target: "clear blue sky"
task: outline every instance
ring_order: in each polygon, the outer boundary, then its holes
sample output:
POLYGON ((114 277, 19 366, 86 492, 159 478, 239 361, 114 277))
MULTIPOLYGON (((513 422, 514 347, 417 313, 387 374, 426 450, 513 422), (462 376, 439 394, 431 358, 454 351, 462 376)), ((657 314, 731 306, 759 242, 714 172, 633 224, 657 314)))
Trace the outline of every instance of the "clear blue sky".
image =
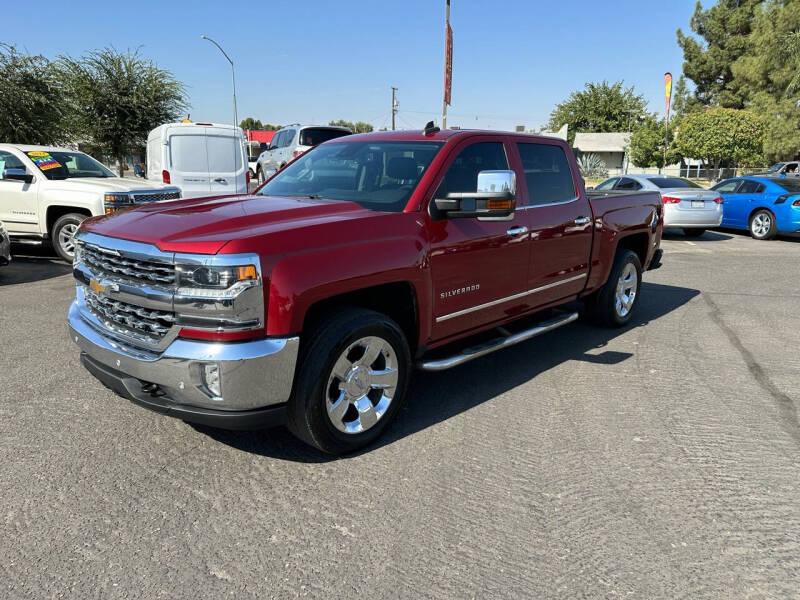
MULTIPOLYGON (((62 53, 74 55, 109 45, 120 49, 141 47, 142 53, 173 73, 188 86, 192 120, 232 121, 230 68, 216 48, 199 37, 203 32, 220 43, 236 63, 239 118, 250 116, 272 123, 306 122, 327 123, 330 119, 367 120, 377 127, 390 125, 390 86, 399 87, 399 128, 421 127, 427 120, 441 117, 445 0, 266 0, 222 3, 137 1, 124 3, 83 1, 55 10, 37 10, 33 4, 11 3, 2 10, 0 40, 52 58, 62 53)), ((645 96, 652 111, 663 111, 663 73, 670 70, 677 78, 683 60, 674 35, 678 26, 687 31, 695 0, 542 1, 538 0, 452 0, 451 24, 454 30, 453 102, 447 124, 511 130, 516 123, 537 129, 545 124, 554 105, 591 80, 623 80, 645 96)))

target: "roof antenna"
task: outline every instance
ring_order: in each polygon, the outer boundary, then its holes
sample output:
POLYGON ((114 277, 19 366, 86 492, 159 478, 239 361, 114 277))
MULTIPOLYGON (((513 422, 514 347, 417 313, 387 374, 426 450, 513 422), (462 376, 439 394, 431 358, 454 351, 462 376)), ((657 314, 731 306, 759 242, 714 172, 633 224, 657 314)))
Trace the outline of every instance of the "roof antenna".
POLYGON ((427 135, 431 135, 435 133, 440 131, 440 128, 435 125, 434 121, 429 121, 426 125, 424 129, 424 134, 427 135))

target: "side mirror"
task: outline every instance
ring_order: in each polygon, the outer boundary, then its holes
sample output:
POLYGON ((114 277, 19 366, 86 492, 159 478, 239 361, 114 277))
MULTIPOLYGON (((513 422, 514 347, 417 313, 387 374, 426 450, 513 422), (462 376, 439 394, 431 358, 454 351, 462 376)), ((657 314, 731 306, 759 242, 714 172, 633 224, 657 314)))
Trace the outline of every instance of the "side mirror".
POLYGON ((443 214, 445 218, 477 218, 481 220, 509 220, 513 218, 516 201, 516 176, 513 170, 488 170, 478 173, 477 192, 456 192, 447 194, 444 198, 434 199, 434 207, 443 214))
POLYGON ((268 149, 268 144, 264 142, 261 142, 259 146, 261 152, 262 152, 268 149))
POLYGON ((25 169, 14 168, 10 168, 3 171, 3 179, 8 180, 14 180, 21 181, 27 184, 33 183, 33 175, 27 173, 25 169))

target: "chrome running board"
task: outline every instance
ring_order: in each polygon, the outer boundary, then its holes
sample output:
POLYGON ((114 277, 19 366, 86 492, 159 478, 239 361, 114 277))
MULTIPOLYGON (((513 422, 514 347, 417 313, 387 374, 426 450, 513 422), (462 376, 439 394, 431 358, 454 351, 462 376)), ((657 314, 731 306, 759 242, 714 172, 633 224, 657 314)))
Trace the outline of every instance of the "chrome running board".
POLYGON ((462 364, 500 349, 508 347, 553 330, 577 320, 579 316, 579 312, 573 312, 541 323, 534 327, 512 334, 507 334, 502 328, 498 330, 505 335, 475 346, 466 348, 452 356, 440 359, 422 361, 417 365, 421 370, 430 371, 442 371, 462 364))

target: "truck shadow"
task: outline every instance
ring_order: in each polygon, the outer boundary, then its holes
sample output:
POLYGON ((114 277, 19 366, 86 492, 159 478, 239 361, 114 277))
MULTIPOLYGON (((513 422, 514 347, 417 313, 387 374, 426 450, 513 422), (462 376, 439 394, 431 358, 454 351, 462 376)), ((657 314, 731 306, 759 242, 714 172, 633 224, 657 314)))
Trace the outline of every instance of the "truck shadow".
MULTIPOLYGON (((604 329, 578 321, 557 330, 450 370, 438 373, 416 372, 404 408, 383 436, 358 454, 366 453, 411 435, 473 408, 531 380, 542 373, 567 361, 615 365, 634 357, 632 353, 603 350, 612 339, 634 328, 642 327, 683 306, 701 292, 694 289, 645 282, 642 286, 642 299, 636 318, 627 327, 620 329, 604 329)), ((244 451, 276 459, 301 462, 326 462, 337 459, 321 453, 297 440, 283 427, 264 432, 235 432, 195 426, 197 430, 220 442, 244 451)))
POLYGON ((0 267, 0 287, 39 281, 61 276, 71 272, 72 266, 56 257, 51 248, 43 246, 37 247, 18 245, 12 245, 12 261, 8 266, 0 267))

